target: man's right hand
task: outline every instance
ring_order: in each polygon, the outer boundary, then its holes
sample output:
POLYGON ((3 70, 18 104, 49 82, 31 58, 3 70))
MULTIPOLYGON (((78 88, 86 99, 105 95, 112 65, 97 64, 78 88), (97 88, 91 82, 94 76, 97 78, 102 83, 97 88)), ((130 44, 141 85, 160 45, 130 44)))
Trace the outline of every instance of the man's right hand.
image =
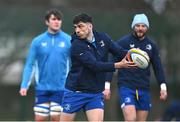
POLYGON ((23 88, 21 88, 19 92, 21 96, 26 96, 27 94, 27 89, 23 88))
POLYGON ((137 67, 137 66, 134 62, 128 61, 127 62, 126 57, 125 57, 119 62, 117 62, 113 65, 115 65, 115 68, 128 68, 137 67))

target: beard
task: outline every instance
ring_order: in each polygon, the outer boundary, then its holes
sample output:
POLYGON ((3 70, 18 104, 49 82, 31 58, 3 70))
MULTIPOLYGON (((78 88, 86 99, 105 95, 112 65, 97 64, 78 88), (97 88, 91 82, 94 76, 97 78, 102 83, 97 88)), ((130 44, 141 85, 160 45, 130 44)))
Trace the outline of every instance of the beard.
POLYGON ((141 40, 142 39, 145 37, 146 33, 145 33, 141 31, 137 31, 139 32, 135 31, 134 34, 135 36, 141 40))

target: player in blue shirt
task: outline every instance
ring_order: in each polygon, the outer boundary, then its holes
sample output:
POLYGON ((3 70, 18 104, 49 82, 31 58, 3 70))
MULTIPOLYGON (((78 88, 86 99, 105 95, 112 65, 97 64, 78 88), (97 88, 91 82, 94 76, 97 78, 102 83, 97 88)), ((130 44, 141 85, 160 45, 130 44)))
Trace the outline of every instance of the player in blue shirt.
POLYGON ((127 121, 144 121, 146 120, 151 106, 150 97, 149 87, 150 83, 150 66, 151 64, 153 68, 155 73, 156 78, 160 86, 160 99, 162 100, 166 100, 167 96, 167 90, 166 86, 164 73, 160 58, 158 49, 156 43, 146 36, 146 34, 149 28, 149 23, 147 18, 145 14, 136 14, 134 17, 132 24, 133 33, 125 36, 118 40, 117 44, 124 48, 128 50, 132 48, 139 48, 144 51, 148 54, 150 58, 150 62, 149 66, 145 69, 135 68, 125 69, 123 68, 118 70, 118 82, 119 94, 120 102, 123 113, 126 122, 127 121))
POLYGON ((106 78, 106 72, 111 72, 115 71, 115 68, 129 67, 133 67, 134 63, 126 61, 124 58, 127 52, 115 45, 107 34, 98 32, 93 29, 92 18, 88 15, 83 13, 76 16, 73 21, 74 26, 75 30, 75 34, 72 37, 71 58, 72 62, 72 66, 67 78, 66 85, 65 85, 68 90, 69 91, 65 91, 63 102, 63 111, 60 118, 60 121, 73 121, 76 113, 82 109, 86 112, 87 117, 89 121, 103 121, 104 113, 104 107, 103 94, 104 86, 106 78), (121 62, 112 63, 107 61, 109 52, 117 56, 118 59, 122 59, 121 62))
POLYGON ((59 121, 60 117, 60 113, 62 110, 61 101, 62 103, 62 98, 64 93, 65 87, 64 87, 67 75, 69 70, 70 56, 71 37, 67 34, 61 30, 62 18, 62 13, 56 9, 50 9, 52 10, 48 10, 45 16, 45 22, 47 26, 47 31, 34 38, 32 42, 24 69, 22 81, 20 91, 19 91, 21 96, 26 96, 29 86, 31 83, 33 74, 35 74, 35 105, 34 107, 35 121, 48 121, 50 115, 50 120, 55 121, 59 121))

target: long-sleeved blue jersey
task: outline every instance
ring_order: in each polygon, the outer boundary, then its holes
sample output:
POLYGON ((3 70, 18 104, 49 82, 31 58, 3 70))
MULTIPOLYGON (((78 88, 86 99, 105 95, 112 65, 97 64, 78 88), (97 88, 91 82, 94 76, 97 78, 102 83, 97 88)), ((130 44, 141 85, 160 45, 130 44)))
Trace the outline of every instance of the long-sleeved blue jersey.
MULTIPOLYGON (((117 41, 117 44, 124 48, 128 50, 132 48, 139 48, 144 51, 147 52, 150 58, 150 64, 152 64, 155 75, 158 82, 160 84, 164 82, 165 82, 165 78, 163 69, 160 58, 158 49, 156 43, 148 38, 147 36, 142 40, 140 40, 133 35, 134 34, 130 34, 123 37, 117 41)), ((149 89, 150 81, 150 65, 145 69, 135 68, 119 69, 118 74, 118 84, 121 86, 125 86, 130 88, 141 89, 149 89)))
POLYGON ((26 88, 27 90, 31 82, 33 74, 35 73, 35 89, 38 90, 50 90, 55 91, 60 90, 64 90, 64 87, 67 75, 69 70, 70 60, 70 53, 71 41, 70 43, 71 38, 69 35, 62 31, 60 31, 55 34, 51 34, 47 31, 33 39, 26 62, 23 74, 23 80, 22 78, 21 88, 26 88))
POLYGON ((103 91, 104 89, 104 85, 106 78, 106 72, 111 72, 115 70, 114 65, 115 64, 111 62, 107 62, 108 60, 108 54, 109 52, 118 57, 121 58, 125 56, 126 52, 113 43, 111 39, 107 34, 94 31, 95 42, 95 46, 87 40, 83 39, 80 39, 75 35, 72 36, 71 58, 72 62, 72 66, 67 78, 66 84, 66 88, 73 91, 80 91, 88 93, 98 93, 103 91))

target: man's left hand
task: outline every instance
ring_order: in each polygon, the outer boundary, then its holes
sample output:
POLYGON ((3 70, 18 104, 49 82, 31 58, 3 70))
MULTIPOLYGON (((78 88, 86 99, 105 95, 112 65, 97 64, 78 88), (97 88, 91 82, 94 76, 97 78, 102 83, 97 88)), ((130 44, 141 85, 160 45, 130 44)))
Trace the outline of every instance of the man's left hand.
POLYGON ((109 100, 110 98, 111 93, 110 89, 106 89, 103 91, 104 97, 105 100, 109 100))
POLYGON ((160 93, 160 100, 166 100, 167 98, 167 90, 161 90, 160 93))

